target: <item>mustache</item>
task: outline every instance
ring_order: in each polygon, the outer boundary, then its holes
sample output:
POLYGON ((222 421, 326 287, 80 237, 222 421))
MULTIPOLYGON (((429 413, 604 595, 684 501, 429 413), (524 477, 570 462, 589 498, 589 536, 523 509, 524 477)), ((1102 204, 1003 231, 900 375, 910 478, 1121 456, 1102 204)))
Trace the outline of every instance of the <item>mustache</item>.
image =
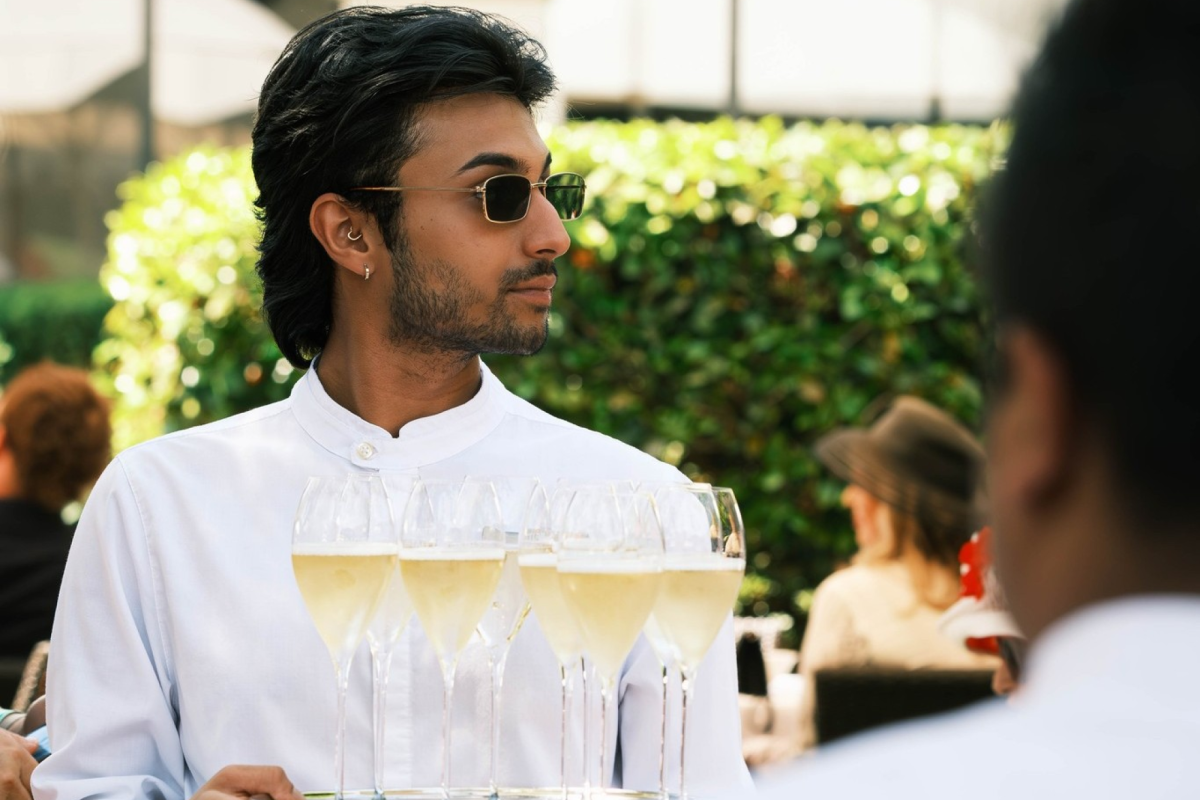
POLYGON ((500 288, 504 290, 510 289, 522 283, 532 279, 548 275, 557 277, 558 272, 553 260, 543 259, 534 262, 524 267, 507 270, 502 277, 500 288))

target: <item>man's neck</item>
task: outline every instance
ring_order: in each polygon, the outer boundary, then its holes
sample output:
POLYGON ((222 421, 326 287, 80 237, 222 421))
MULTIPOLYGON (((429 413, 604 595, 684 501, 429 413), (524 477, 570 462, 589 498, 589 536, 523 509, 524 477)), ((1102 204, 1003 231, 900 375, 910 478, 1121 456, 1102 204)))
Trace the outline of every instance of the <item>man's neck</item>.
POLYGON ((408 422, 434 415, 463 404, 475 396, 481 386, 481 368, 478 356, 414 353, 392 348, 357 349, 343 346, 341 341, 331 337, 316 366, 323 388, 333 400, 362 419, 386 430, 395 438, 408 422))

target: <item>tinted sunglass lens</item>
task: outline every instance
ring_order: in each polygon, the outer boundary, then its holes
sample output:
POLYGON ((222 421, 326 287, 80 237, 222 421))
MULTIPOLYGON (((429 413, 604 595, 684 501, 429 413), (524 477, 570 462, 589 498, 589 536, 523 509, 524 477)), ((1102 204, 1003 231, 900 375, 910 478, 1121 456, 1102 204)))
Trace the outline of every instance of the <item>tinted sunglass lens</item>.
POLYGON ((579 217, 582 212, 585 193, 584 177, 574 173, 560 173, 551 176, 547 179, 545 193, 547 198, 556 210, 560 218, 564 220, 571 220, 579 217))
POLYGON ((488 218, 496 222, 512 222, 522 219, 527 213, 531 196, 531 184, 529 180, 519 175, 503 175, 489 179, 485 184, 485 211, 488 218))

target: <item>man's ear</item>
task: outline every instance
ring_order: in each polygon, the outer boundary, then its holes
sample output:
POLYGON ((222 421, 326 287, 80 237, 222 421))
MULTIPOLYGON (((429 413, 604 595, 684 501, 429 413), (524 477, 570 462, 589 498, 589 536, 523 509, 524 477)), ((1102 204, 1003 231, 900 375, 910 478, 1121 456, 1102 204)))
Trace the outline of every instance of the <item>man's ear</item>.
POLYGON ((388 262, 387 251, 372 216, 351 207, 342 196, 334 193, 324 193, 315 200, 310 210, 310 229, 334 263, 361 278, 367 277, 367 270, 378 275, 378 270, 388 262))
POLYGON ((1042 506, 1053 501, 1070 481, 1074 466, 1073 459, 1079 450, 1079 421, 1074 413, 1074 405, 1067 373, 1061 358, 1045 337, 1027 326, 1017 325, 1003 334, 1002 345, 1008 373, 1003 426, 997 433, 1007 440, 996 445, 1009 461, 1005 473, 1012 482, 1004 494, 1032 507, 1042 506))

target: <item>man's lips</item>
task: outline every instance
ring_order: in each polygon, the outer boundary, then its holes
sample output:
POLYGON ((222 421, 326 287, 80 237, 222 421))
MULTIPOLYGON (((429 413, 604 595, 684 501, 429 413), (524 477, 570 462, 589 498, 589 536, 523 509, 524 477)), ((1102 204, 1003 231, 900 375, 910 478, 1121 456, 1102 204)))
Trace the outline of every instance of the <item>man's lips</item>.
POLYGON ((557 281, 557 277, 552 274, 521 282, 509 290, 509 292, 528 299, 549 302, 552 296, 552 291, 557 281))

